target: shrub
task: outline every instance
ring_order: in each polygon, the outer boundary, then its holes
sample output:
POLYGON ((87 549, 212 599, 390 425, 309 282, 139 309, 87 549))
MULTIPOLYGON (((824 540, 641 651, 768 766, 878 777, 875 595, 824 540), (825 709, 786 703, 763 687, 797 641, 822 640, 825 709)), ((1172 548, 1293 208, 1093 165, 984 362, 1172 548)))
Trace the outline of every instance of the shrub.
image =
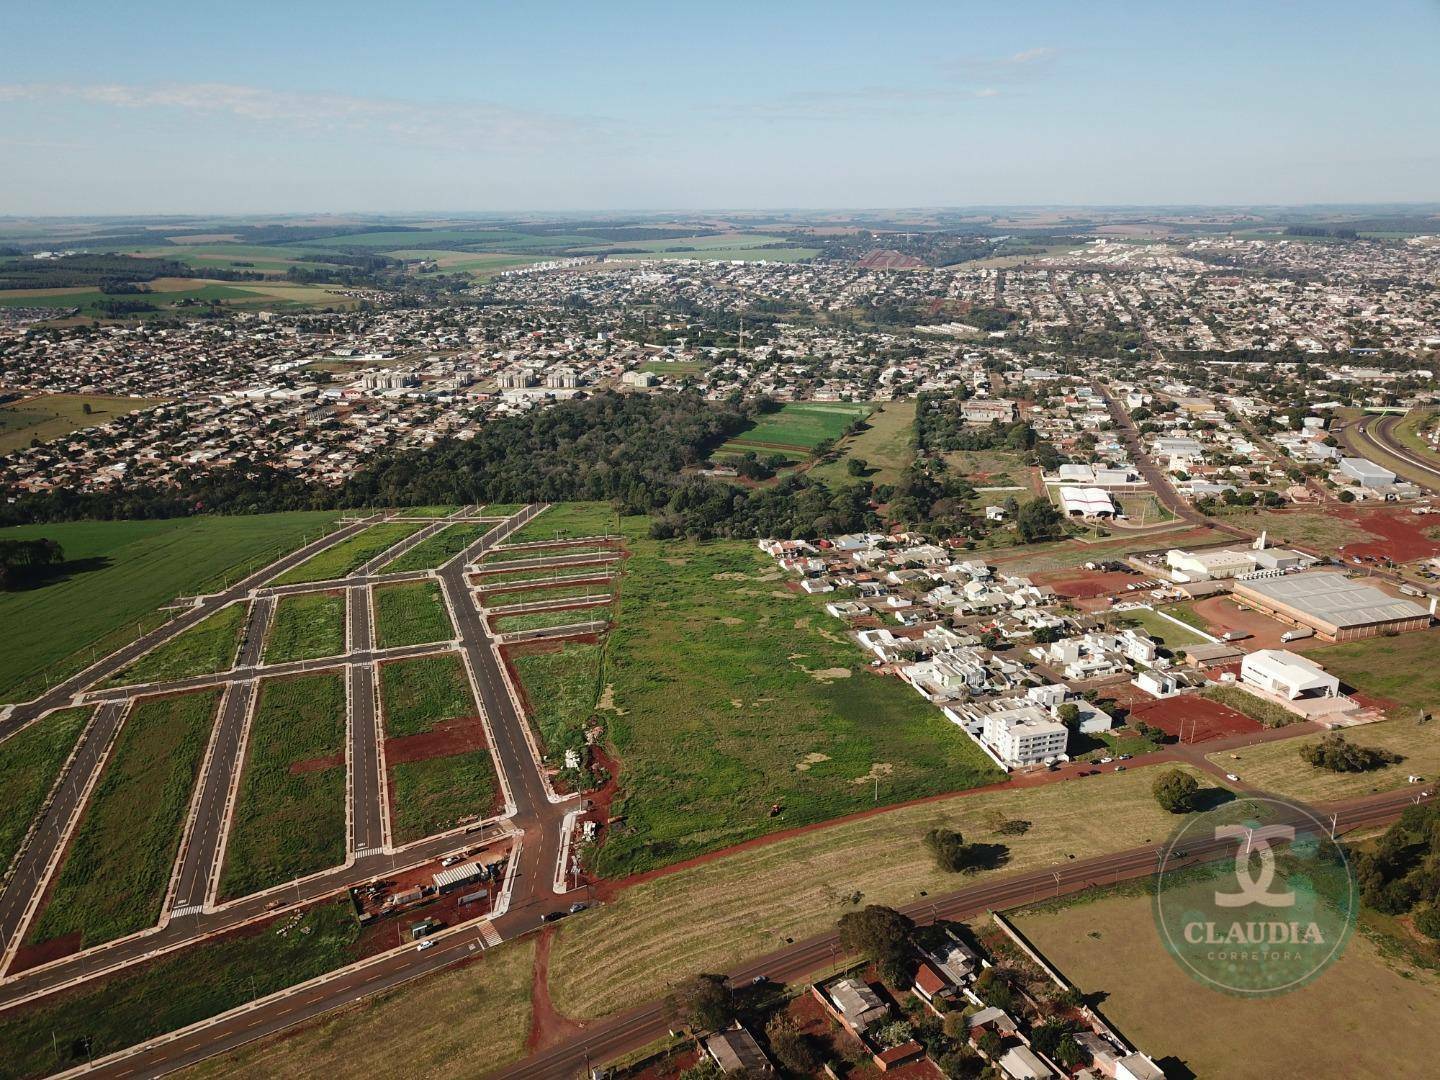
POLYGON ((1319 743, 1299 748, 1301 758, 1314 767, 1326 769, 1330 771, 1355 773, 1372 771, 1400 761, 1401 756, 1385 749, 1360 746, 1349 742, 1338 732, 1326 736, 1319 743))

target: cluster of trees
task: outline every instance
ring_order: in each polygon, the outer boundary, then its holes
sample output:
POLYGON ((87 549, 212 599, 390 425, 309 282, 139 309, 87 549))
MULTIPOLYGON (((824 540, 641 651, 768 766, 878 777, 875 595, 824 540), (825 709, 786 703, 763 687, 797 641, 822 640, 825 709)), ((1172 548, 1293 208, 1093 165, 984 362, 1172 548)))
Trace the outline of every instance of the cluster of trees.
POLYGON ((29 540, 0 540, 0 589, 13 589, 33 583, 43 577, 64 561, 63 549, 59 543, 46 537, 29 540))
POLYGON ((1357 239, 1359 234, 1355 228, 1297 225, 1292 225, 1285 229, 1285 236, 1325 238, 1352 240, 1357 239))
POLYGON ((12 264, 0 265, 0 290, 89 286, 100 288, 111 288, 125 282, 150 281, 160 277, 175 276, 190 276, 194 271, 181 262, 165 259, 143 258, 114 254, 79 254, 40 260, 31 259, 12 264))
POLYGON ((1400 817, 1381 837, 1373 849, 1351 854, 1355 874, 1364 902, 1382 913, 1393 914, 1414 913, 1416 927, 1431 937, 1440 939, 1440 804, 1421 804, 1407 807, 1400 817))
POLYGON ((1403 760, 1401 756, 1385 749, 1361 746, 1347 741, 1339 732, 1328 735, 1313 745, 1301 747, 1298 752, 1301 758, 1313 767, 1336 772, 1369 772, 1403 760))
POLYGON ((804 476, 787 476, 769 488, 746 489, 720 482, 692 476, 677 480, 660 506, 633 506, 632 513, 650 509, 655 516, 650 534, 658 540, 684 536, 692 539, 777 537, 799 539, 877 528, 882 524, 872 506, 873 486, 866 481, 832 490, 823 483, 804 476))

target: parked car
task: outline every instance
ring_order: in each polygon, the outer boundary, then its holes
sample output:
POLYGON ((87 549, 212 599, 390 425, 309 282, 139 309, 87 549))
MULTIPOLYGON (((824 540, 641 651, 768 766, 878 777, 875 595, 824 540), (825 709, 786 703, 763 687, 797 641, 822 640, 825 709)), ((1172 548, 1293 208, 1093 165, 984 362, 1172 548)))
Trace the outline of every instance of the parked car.
POLYGON ((428 938, 419 942, 416 948, 416 952, 422 952, 434 947, 437 944, 435 940, 428 938))
POLYGON ((573 914, 581 912, 587 909, 588 904, 584 902, 574 902, 569 909, 569 913, 573 914))
POLYGON ((1238 775, 1233 773, 1226 773, 1225 776, 1227 780, 1234 782, 1238 782, 1240 779, 1238 775))

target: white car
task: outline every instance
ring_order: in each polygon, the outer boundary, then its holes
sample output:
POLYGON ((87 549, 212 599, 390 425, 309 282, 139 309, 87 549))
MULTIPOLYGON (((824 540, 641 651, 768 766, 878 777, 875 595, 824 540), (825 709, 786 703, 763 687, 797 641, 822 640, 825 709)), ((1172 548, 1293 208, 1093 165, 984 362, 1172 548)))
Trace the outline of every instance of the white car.
POLYGON ((424 939, 417 945, 416 952, 422 952, 434 947, 436 945, 436 941, 432 939, 424 939))
POLYGON ((1225 776, 1226 779, 1233 782, 1238 782, 1240 779, 1238 775, 1233 773, 1226 773, 1225 776))

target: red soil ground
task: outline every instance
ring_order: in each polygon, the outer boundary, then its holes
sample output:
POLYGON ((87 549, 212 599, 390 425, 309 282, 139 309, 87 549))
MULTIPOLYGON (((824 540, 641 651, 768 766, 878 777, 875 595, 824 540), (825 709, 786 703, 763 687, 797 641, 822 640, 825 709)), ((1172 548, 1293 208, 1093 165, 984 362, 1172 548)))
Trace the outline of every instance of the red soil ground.
POLYGON ((1440 541, 1425 535, 1426 530, 1440 527, 1440 515, 1411 515, 1408 510, 1393 507, 1373 508, 1356 507, 1338 504, 1326 507, 1327 511, 1354 523, 1377 538, 1374 542, 1352 543, 1344 546, 1344 554, 1375 557, 1403 563, 1440 555, 1440 541))
POLYGON ((487 744, 483 724, 478 716, 452 719, 437 725, 429 732, 385 739, 384 749, 386 763, 392 765, 454 755, 485 748, 487 744))
POLYGON ((1287 643, 1281 641, 1282 635, 1294 627, 1250 609, 1243 609, 1229 596, 1214 596, 1195 601, 1190 606, 1192 611, 1202 619, 1213 636, 1221 637, 1228 632, 1248 633, 1252 636, 1235 642, 1236 646, 1247 651, 1270 648, 1279 648, 1297 652, 1324 643, 1313 637, 1287 643))
POLYGON ((78 951, 81 947, 82 937, 80 930, 52 939, 37 945, 24 944, 16 952, 8 973, 15 974, 60 959, 78 951))
POLYGON ((1233 735, 1252 734, 1264 730, 1262 725, 1237 711, 1215 701, 1195 695, 1188 694, 1136 705, 1131 708, 1131 716, 1161 729, 1189 744, 1233 735))
POLYGON ((531 1004, 532 1008, 531 1025, 526 1044, 527 1053, 533 1053, 581 1031, 584 1026, 558 1012, 551 1001, 548 984, 549 961, 556 930, 554 924, 543 927, 537 939, 533 967, 531 1004))
POLYGON ((322 771, 327 769, 345 766, 345 755, 341 753, 322 757, 294 762, 289 768, 289 773, 293 776, 322 771))
POLYGON ((1126 585, 1135 583, 1144 579, 1138 575, 1121 572, 1080 571, 1047 571, 1029 575, 1036 584, 1053 588, 1057 594, 1067 599, 1099 597, 1124 593, 1126 585))

